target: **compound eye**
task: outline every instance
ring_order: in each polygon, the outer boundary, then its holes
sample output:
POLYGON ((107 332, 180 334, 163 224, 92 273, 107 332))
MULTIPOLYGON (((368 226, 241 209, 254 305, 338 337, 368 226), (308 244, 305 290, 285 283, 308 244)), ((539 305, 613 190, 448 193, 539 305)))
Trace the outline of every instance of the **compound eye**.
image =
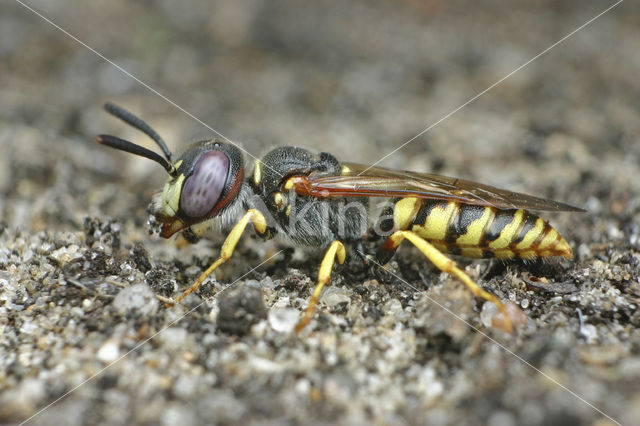
POLYGON ((223 153, 219 151, 209 151, 201 156, 198 160, 191 176, 187 178, 182 190, 180 200, 180 207, 185 214, 192 218, 202 218, 212 211, 218 201, 226 183, 229 170, 229 158, 223 153))

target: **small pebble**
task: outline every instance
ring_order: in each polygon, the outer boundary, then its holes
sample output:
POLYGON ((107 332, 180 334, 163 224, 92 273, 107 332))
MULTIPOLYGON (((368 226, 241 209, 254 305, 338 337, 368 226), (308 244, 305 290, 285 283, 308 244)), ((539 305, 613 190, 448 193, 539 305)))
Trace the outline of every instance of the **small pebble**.
POLYGON ((273 308, 269 311, 268 318, 269 325, 276 331, 283 333, 289 333, 293 331, 300 317, 300 313, 298 310, 291 308, 273 308))
POLYGON ((108 340, 102 344, 98 350, 96 357, 101 361, 105 363, 110 363, 115 361, 119 356, 119 346, 117 342, 113 340, 108 340))
POLYGON ((248 282, 235 288, 224 291, 219 298, 218 302, 219 312, 216 319, 218 329, 228 334, 244 335, 248 333, 252 325, 263 319, 267 318, 266 308, 264 302, 261 288, 257 282, 253 281, 248 282))
POLYGON ((123 288, 116 296, 113 301, 113 305, 114 307, 120 315, 135 314, 143 316, 147 316, 155 314, 158 308, 158 302, 153 292, 147 284, 142 283, 140 284, 135 284, 131 286, 123 288))

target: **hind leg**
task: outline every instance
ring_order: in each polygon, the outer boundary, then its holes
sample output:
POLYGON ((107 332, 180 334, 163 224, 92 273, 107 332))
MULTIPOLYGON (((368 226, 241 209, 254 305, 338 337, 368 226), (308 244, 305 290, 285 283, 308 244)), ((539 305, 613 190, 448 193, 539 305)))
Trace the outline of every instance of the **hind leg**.
POLYGON ((476 283, 462 270, 456 266, 455 262, 450 259, 444 254, 427 241, 412 231, 401 230, 397 231, 390 235, 381 248, 381 252, 395 251, 400 244, 405 238, 413 244, 440 270, 456 277, 477 297, 487 300, 495 304, 503 315, 503 327, 506 332, 512 332, 513 327, 507 311, 501 301, 494 295, 484 290, 476 283))

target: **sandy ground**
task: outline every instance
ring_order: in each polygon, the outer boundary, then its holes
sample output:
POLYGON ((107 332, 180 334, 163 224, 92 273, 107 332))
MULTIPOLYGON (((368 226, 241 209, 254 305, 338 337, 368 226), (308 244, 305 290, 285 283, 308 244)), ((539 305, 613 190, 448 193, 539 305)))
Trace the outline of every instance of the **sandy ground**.
POLYGON ((112 133, 157 150, 144 136, 101 111, 102 103, 113 100, 146 119, 178 152, 191 141, 223 134, 257 157, 274 145, 295 145, 331 152, 345 160, 373 163, 447 115, 612 5, 601 1, 473 2, 412 1, 281 2, 131 2, 29 1, 29 5, 105 57, 96 54, 18 3, 7 0, 0 7, 0 422, 39 424, 366 424, 505 424, 640 424, 640 251, 640 119, 640 7, 625 1, 384 160, 386 166, 458 176, 583 206, 589 212, 545 215, 574 247, 575 260, 531 264, 457 260, 485 289, 520 306, 528 319, 512 336, 490 326, 491 306, 475 299, 456 281, 435 271, 414 249, 403 248, 390 266, 399 278, 378 278, 356 260, 337 269, 311 325, 298 336, 288 331, 305 307, 314 284, 320 255, 246 237, 232 260, 181 306, 167 310, 158 297, 176 296, 217 257, 222 234, 189 246, 149 234, 146 209, 152 194, 164 184, 165 172, 155 163, 95 145, 95 134, 112 133))

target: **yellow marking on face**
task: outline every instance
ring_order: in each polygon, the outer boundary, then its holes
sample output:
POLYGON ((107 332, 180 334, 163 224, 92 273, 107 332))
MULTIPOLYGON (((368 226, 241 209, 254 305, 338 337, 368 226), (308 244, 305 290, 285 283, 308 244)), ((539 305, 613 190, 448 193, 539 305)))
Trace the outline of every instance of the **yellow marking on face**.
POLYGON ((348 175, 351 171, 351 170, 348 166, 344 165, 343 167, 342 165, 341 174, 344 175, 348 175))
POLYGON ((273 198, 274 196, 274 204, 277 206, 278 210, 282 210, 286 204, 286 200, 282 193, 278 192, 275 192, 273 198))
MULTIPOLYGON (((523 250, 529 248, 535 241, 539 237, 540 233, 544 231, 544 222, 541 218, 537 218, 535 224, 533 228, 529 230, 522 240, 514 247, 518 250, 523 250)), ((519 255, 522 257, 522 254, 519 255)))
POLYGON ((395 205, 393 215, 394 228, 398 230, 403 230, 407 229, 416 216, 422 203, 418 198, 409 197, 399 200, 395 205))
POLYGON ((181 165, 183 162, 182 158, 181 160, 177 161, 174 165, 174 166, 177 170, 181 165))
POLYGON ((449 222, 452 216, 457 209, 457 204, 453 202, 450 202, 443 208, 439 206, 434 207, 427 217, 425 221, 424 225, 414 225, 412 228, 413 231, 423 238, 432 241, 441 241, 445 239, 446 234, 449 222))
POLYGON ((262 178, 262 164, 260 160, 256 160, 255 159, 253 176, 254 184, 257 185, 259 184, 262 178))
POLYGON ((290 215, 291 209, 291 205, 288 205, 286 209, 285 213, 287 217, 290 215))
POLYGON ((499 237, 495 240, 489 243, 488 247, 491 249, 502 249, 508 247, 512 241, 515 234, 520 227, 523 217, 523 210, 519 209, 514 214, 512 222, 505 226, 502 230, 499 237))
MULTIPOLYGON (((485 207, 483 214, 481 217, 471 222, 467 227, 465 234, 461 235, 457 238, 456 243, 462 246, 476 246, 480 244, 484 229, 491 217, 495 214, 493 209, 489 207, 485 207)), ((470 257, 479 257, 477 256, 467 256, 470 257)))
POLYGON ((480 248, 463 248, 462 247, 460 255, 471 258, 483 258, 483 250, 480 248))
POLYGON ((538 247, 538 250, 543 251, 546 249, 552 249, 551 245, 555 242, 558 237, 558 233, 555 229, 551 228, 547 233, 545 237, 543 238, 538 247))
POLYGON ((162 198, 162 206, 161 211, 168 217, 174 217, 179 210, 179 206, 182 184, 185 178, 184 174, 180 174, 176 179, 172 177, 168 179, 163 189, 162 198))

